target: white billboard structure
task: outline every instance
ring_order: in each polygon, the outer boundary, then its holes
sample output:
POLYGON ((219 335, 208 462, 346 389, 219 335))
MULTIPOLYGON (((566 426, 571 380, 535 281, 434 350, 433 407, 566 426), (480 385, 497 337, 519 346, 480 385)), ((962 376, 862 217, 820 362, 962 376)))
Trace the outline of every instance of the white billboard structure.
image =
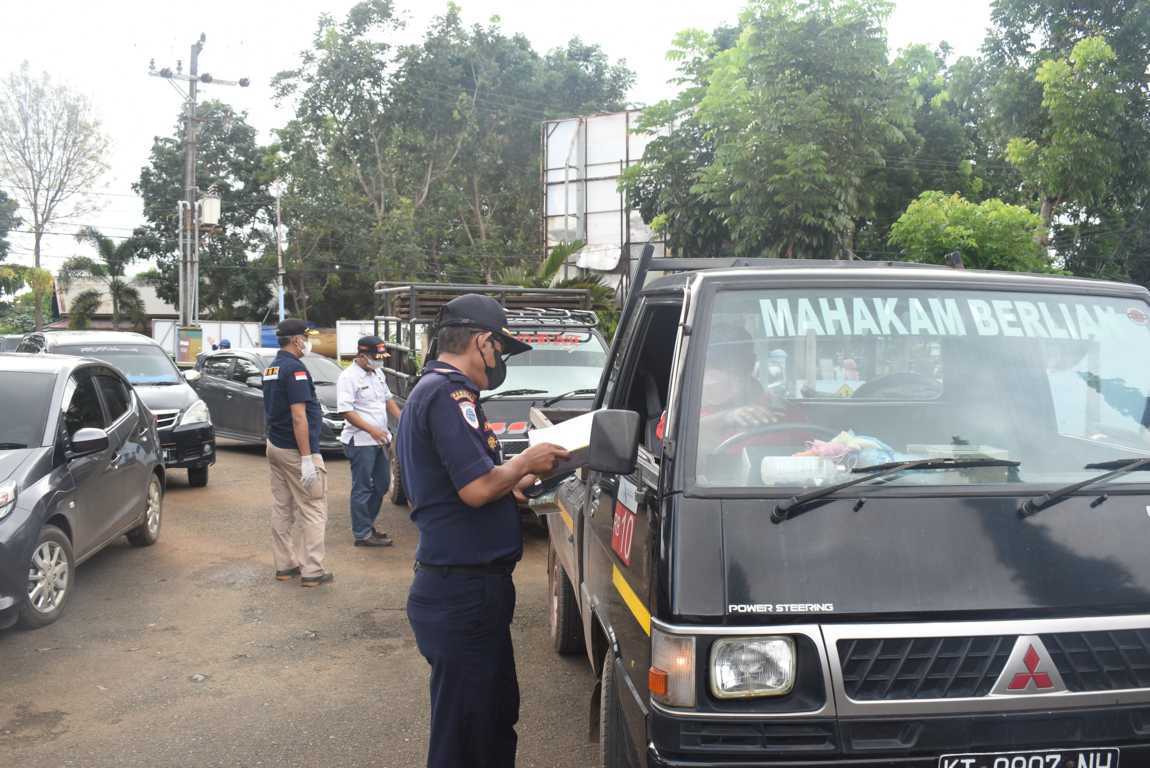
POLYGON ((643 221, 638 211, 631 209, 618 185, 624 169, 639 161, 653 135, 635 132, 640 111, 630 111, 602 114, 544 122, 543 127, 544 232, 547 254, 557 245, 582 240, 586 244, 564 267, 562 277, 574 276, 579 268, 605 273, 610 284, 619 286, 648 242, 654 245, 656 258, 664 255, 664 243, 643 221))

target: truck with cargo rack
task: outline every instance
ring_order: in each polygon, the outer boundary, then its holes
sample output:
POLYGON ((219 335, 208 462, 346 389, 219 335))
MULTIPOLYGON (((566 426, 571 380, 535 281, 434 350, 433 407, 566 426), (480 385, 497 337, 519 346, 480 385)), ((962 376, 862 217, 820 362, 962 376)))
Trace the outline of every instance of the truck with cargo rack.
MULTIPOLYGON (((927 766, 935 768, 1150 765, 1150 293, 1144 287, 1093 280, 874 262, 650 259, 641 259, 595 400, 586 464, 557 484, 557 511, 549 516, 550 641, 559 653, 585 653, 600 681, 590 706, 606 768, 653 766, 927 766)), ((537 408, 534 423, 547 427, 566 414, 537 408)))
MULTIPOLYGON (((494 297, 506 308, 511 333, 532 346, 532 350, 508 359, 506 381, 497 389, 483 393, 481 402, 505 456, 515 456, 527 446, 528 417, 531 407, 557 407, 576 412, 589 409, 607 356, 607 344, 598 329, 599 319, 591 308, 591 293, 585 289, 558 289, 489 285, 442 284, 389 285, 380 283, 375 290, 381 301, 382 313, 375 318, 376 333, 385 341, 390 357, 382 370, 388 385, 402 408, 432 350, 434 327, 440 308, 451 299, 467 293, 480 293, 494 297)), ((392 460, 391 501, 400 504, 406 503, 398 461, 392 460)), ((393 435, 398 425, 392 424, 393 435)))

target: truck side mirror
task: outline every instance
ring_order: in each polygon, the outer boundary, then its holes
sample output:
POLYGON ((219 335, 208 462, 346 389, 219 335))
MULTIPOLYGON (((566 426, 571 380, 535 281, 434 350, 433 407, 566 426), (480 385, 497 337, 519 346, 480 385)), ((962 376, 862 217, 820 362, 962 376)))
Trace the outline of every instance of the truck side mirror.
POLYGON ((594 412, 592 423, 587 465, 590 469, 608 474, 629 475, 635 470, 639 438, 640 416, 635 411, 604 409, 594 412))

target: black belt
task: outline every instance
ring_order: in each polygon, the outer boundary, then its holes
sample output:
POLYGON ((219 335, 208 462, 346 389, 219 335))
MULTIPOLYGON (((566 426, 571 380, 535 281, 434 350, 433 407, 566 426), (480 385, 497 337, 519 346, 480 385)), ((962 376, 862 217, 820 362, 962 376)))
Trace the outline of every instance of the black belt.
POLYGON ((510 575, 516 566, 515 562, 495 562, 484 564, 460 565, 433 565, 415 561, 414 566, 414 571, 425 571, 443 576, 447 576, 453 573, 470 573, 504 575, 510 575))

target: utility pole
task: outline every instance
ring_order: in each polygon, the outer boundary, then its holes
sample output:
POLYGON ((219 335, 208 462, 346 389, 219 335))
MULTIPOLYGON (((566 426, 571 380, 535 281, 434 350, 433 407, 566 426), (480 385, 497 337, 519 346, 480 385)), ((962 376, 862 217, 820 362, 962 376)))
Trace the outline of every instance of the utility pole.
POLYGON ((277 265, 278 318, 281 323, 285 320, 285 274, 282 240, 282 230, 280 196, 276 195, 276 231, 277 265))
POLYGON ((185 101, 184 150, 184 199, 178 203, 180 260, 179 279, 179 322, 182 327, 198 322, 200 213, 196 169, 200 120, 196 115, 198 88, 199 83, 247 87, 250 83, 247 77, 235 81, 216 79, 211 74, 199 74, 199 57, 206 39, 202 32, 200 37, 191 47, 188 75, 184 75, 179 62, 175 72, 166 67, 156 70, 153 59, 148 74, 174 81, 184 81, 189 83, 185 101))

